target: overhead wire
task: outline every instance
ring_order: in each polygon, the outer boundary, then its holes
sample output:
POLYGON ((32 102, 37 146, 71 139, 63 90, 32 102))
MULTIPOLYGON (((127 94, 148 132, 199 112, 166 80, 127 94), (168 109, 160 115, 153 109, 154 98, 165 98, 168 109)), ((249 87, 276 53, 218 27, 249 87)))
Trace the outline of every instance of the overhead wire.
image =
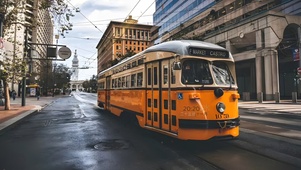
POLYGON ((149 9, 155 2, 154 0, 153 3, 150 5, 149 6, 137 19, 138 21, 142 15, 143 16, 145 12, 149 10, 149 9))
POLYGON ((131 13, 136 7, 140 2, 142 0, 138 0, 138 2, 136 4, 129 13, 126 17, 125 19, 129 18, 128 17, 131 13))
MULTIPOLYGON (((102 33, 105 33, 101 30, 90 20, 81 12, 79 11, 80 14, 90 23, 98 30, 102 33)), ((71 0, 67 0, 68 3, 74 8, 76 7, 69 1, 71 0)))

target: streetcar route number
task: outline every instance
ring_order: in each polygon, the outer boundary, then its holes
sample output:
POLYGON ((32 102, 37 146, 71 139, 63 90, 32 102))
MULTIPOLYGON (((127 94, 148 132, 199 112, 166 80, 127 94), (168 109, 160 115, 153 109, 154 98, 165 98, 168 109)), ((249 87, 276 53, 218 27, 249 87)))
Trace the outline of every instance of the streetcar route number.
POLYGON ((200 111, 200 107, 198 106, 184 106, 183 111, 200 111))
POLYGON ((226 119, 230 117, 229 114, 215 114, 217 120, 218 119, 226 119))

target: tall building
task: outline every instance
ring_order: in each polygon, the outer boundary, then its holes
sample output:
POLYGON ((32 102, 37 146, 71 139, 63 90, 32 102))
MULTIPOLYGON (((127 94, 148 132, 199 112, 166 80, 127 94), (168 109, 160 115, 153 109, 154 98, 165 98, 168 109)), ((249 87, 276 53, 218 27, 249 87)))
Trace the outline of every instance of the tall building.
POLYGON ((301 24, 301 1, 297 0, 194 0, 183 1, 177 0, 156 0, 156 10, 154 14, 154 25, 158 28, 153 30, 154 40, 154 44, 177 39, 191 39, 200 40, 217 44, 226 48, 232 52, 236 64, 237 80, 241 97, 246 100, 274 100, 277 102, 281 99, 287 98, 291 99, 292 93, 297 92, 301 98, 301 81, 297 72, 297 68, 300 67, 297 56, 299 56, 298 49, 299 40, 301 35, 297 35, 301 24))
MULTIPOLYGON (((5 41, 5 45, 4 45, 6 57, 11 58, 13 62, 17 59, 22 59, 24 56, 28 59, 28 69, 30 73, 30 77, 27 77, 27 85, 39 83, 38 82, 41 72, 41 68, 44 68, 47 62, 48 67, 50 73, 52 68, 51 63, 52 62, 39 60, 46 58, 46 50, 47 46, 43 45, 35 45, 38 44, 52 44, 53 38, 53 25, 51 17, 48 10, 44 10, 39 7, 42 2, 38 0, 21 0, 16 7, 17 11, 16 17, 16 21, 12 23, 12 24, 4 36, 5 41), (27 47, 33 49, 28 51, 25 47, 25 42, 29 43, 27 47), (25 56, 27 52, 29 55, 25 56)), ((15 78, 15 81, 11 83, 11 89, 18 90, 20 95, 20 91, 21 85, 18 86, 18 82, 15 78)))
POLYGON ((101 39, 96 47, 98 52, 98 73, 103 70, 111 66, 115 62, 119 60, 128 53, 136 53, 140 52, 144 50, 150 46, 150 30, 153 26, 151 25, 138 24, 138 21, 129 16, 129 18, 125 19, 124 22, 111 21, 104 33, 101 39))

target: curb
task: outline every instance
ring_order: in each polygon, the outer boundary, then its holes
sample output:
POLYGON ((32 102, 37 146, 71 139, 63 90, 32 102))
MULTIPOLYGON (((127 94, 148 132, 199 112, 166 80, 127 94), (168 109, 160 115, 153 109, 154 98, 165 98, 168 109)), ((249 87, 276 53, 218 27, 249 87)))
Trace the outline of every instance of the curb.
POLYGON ((41 109, 38 109, 37 105, 36 108, 33 109, 25 112, 21 114, 6 121, 0 124, 0 134, 4 133, 7 130, 11 128, 11 127, 19 122, 26 117, 30 115, 39 111, 41 109))
POLYGON ((41 110, 54 102, 56 101, 54 100, 46 104, 42 105, 44 106, 37 105, 33 105, 36 107, 32 109, 24 112, 0 124, 0 135, 4 133, 8 130, 12 128, 13 126, 17 124, 22 120, 25 118, 38 112, 41 110))

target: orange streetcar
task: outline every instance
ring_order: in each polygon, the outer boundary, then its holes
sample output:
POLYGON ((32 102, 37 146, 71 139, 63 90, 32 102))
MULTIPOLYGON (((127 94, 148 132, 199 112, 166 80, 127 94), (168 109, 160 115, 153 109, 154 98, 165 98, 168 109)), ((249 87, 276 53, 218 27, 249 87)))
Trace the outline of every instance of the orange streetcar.
POLYGON ((141 127, 183 140, 207 140, 216 137, 229 137, 236 138, 239 134, 239 120, 238 101, 239 97, 236 80, 234 60, 230 52, 224 48, 217 45, 200 41, 188 40, 181 40, 177 41, 170 41, 153 46, 99 73, 98 78, 98 106, 103 108, 118 116, 126 117, 129 123, 137 123, 141 127))

